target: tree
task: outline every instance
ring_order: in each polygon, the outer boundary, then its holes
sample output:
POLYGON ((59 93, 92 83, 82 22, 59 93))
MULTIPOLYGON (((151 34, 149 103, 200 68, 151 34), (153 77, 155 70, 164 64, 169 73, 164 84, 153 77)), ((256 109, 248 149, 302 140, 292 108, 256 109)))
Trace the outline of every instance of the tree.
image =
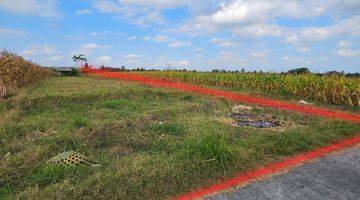
POLYGON ((310 70, 308 68, 302 67, 303 68, 298 68, 290 70, 286 73, 291 74, 296 74, 294 75, 306 74, 310 73, 310 70))
POLYGON ((78 54, 80 55, 75 55, 72 57, 73 61, 77 64, 77 63, 82 61, 86 63, 87 61, 87 60, 83 54, 78 54))

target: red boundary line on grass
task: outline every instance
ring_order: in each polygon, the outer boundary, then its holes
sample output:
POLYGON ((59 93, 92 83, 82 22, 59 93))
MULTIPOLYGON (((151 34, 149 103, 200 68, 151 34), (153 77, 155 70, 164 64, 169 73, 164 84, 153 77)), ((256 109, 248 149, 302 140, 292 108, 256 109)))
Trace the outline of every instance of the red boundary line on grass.
POLYGON ((277 109, 293 111, 301 113, 330 118, 336 119, 340 119, 353 122, 358 123, 360 122, 360 115, 355 114, 351 114, 341 111, 335 111, 324 108, 320 108, 312 106, 306 105, 300 105, 278 100, 269 99, 267 98, 253 97, 236 93, 234 92, 230 92, 214 89, 206 88, 194 85, 184 83, 176 82, 172 82, 162 79, 156 79, 147 77, 132 73, 124 72, 126 73, 118 72, 107 72, 97 69, 88 68, 84 68, 81 70, 85 73, 90 73, 97 74, 102 77, 111 78, 142 83, 145 84, 156 87, 163 87, 175 89, 187 92, 192 92, 225 98, 229 100, 242 102, 257 105, 259 106, 272 107, 277 109))
POLYGON ((209 187, 202 188, 192 192, 175 197, 174 200, 191 200, 196 199, 219 192, 223 191, 230 188, 241 184, 246 183, 252 180, 283 171, 284 170, 312 160, 317 158, 322 157, 332 152, 338 151, 347 147, 350 147, 360 143, 360 132, 358 135, 350 139, 346 139, 325 147, 322 147, 312 151, 302 154, 297 155, 278 162, 271 163, 265 167, 259 168, 249 172, 243 173, 237 175, 233 178, 222 181, 216 184, 209 187))
MULTIPOLYGON (((289 103, 288 102, 263 98, 252 97, 235 93, 201 87, 184 83, 172 82, 166 80, 150 78, 131 73, 106 72, 98 69, 85 68, 81 70, 86 73, 94 73, 106 78, 113 78, 122 80, 138 82, 156 87, 163 87, 176 89, 187 92, 195 92, 224 98, 235 101, 239 101, 257 105, 271 107, 283 110, 289 110, 312 115, 345 120, 358 123, 360 122, 360 116, 355 114, 351 114, 340 111, 333 111, 328 109, 311 106, 300 105, 289 103)), ((236 175, 235 177, 220 182, 214 185, 181 195, 175 198, 177 200, 188 200, 200 198, 211 194, 225 190, 238 185, 243 184, 252 180, 283 171, 284 170, 326 155, 332 152, 338 151, 347 147, 350 147, 360 143, 360 132, 358 135, 352 138, 339 141, 328 146, 319 148, 315 150, 288 158, 278 162, 271 163, 264 167, 236 175)))
MULTIPOLYGON (((351 114, 340 111, 333 111, 328 109, 311 106, 300 105, 289 103, 288 102, 263 98, 252 97, 235 93, 201 87, 184 83, 172 82, 166 80, 149 78, 132 73, 107 72, 96 69, 86 68, 81 70, 86 73, 94 73, 106 78, 113 78, 122 80, 138 82, 156 87, 163 87, 176 89, 187 92, 193 92, 225 98, 229 100, 244 102, 261 106, 271 107, 283 110, 289 110, 312 115, 345 120, 357 123, 360 123, 360 116, 355 114, 351 114)), ((355 137, 342 140, 328 146, 319 148, 312 151, 290 157, 279 162, 274 162, 267 165, 267 166, 243 173, 237 175, 233 178, 228 179, 211 186, 199 189, 195 191, 184 194, 174 198, 176 200, 192 200, 223 191, 235 186, 246 183, 252 180, 283 171, 284 170, 326 155, 332 152, 338 151, 342 149, 356 145, 360 143, 360 132, 355 137)))

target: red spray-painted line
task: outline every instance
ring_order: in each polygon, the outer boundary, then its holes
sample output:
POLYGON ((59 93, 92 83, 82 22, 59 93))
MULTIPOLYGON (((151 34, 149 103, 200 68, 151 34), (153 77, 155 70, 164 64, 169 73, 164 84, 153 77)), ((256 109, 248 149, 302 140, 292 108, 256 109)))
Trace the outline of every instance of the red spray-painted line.
POLYGON ((360 123, 360 115, 355 114, 351 114, 340 111, 335 111, 323 108, 318 108, 313 106, 303 105, 299 105, 290 103, 283 101, 276 100, 264 98, 253 97, 232 92, 230 92, 214 89, 206 88, 198 86, 183 83, 166 81, 168 80, 150 78, 132 73, 111 72, 107 72, 97 69, 88 68, 84 68, 81 70, 85 73, 94 73, 106 78, 113 78, 122 80, 138 82, 156 87, 162 87, 171 88, 187 92, 194 92, 218 97, 222 97, 230 100, 253 104, 261 106, 277 108, 277 109, 293 111, 301 113, 330 118, 336 119, 340 119, 353 122, 360 123))
POLYGON ((316 158, 322 157, 332 152, 338 151, 345 148, 353 146, 360 143, 360 132, 358 135, 350 139, 346 139, 325 147, 319 148, 313 151, 302 154, 288 158, 279 162, 275 162, 268 165, 262 168, 259 168, 255 170, 240 174, 233 178, 226 180, 220 182, 216 184, 209 187, 204 188, 173 198, 176 200, 189 200, 196 199, 222 191, 238 185, 246 183, 252 180, 276 173, 278 173, 282 171, 298 165, 302 163, 308 162, 316 158))

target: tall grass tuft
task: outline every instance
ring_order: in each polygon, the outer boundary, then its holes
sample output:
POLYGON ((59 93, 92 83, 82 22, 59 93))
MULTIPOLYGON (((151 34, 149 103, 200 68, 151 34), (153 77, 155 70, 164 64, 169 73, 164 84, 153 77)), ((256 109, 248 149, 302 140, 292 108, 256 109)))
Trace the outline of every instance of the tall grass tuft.
POLYGON ((229 137, 222 133, 214 133, 206 132, 204 133, 195 135, 185 142, 187 147, 187 151, 188 155, 194 156, 200 156, 203 162, 215 162, 221 166, 225 173, 227 163, 231 162, 233 158, 234 154, 232 149, 229 143, 229 137))

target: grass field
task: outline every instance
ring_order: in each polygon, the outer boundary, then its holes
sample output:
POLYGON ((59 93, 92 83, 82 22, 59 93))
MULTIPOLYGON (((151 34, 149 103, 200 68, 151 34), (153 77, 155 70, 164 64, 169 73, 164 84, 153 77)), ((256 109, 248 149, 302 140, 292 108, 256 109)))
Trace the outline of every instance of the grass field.
POLYGON ((224 118, 235 104, 226 100, 178 92, 166 89, 153 88, 114 80, 106 80, 81 77, 72 78, 53 78, 26 87, 15 96, 5 101, 0 101, 0 198, 9 199, 165 199, 196 188, 214 183, 221 179, 288 156, 323 146, 339 139, 352 136, 360 131, 360 125, 341 121, 318 118, 266 108, 255 108, 252 113, 267 113, 287 121, 292 121, 292 125, 279 128, 262 129, 229 126, 224 122, 224 118), (69 150, 74 150, 91 157, 99 162, 102 167, 63 167, 46 164, 47 159, 69 150))

